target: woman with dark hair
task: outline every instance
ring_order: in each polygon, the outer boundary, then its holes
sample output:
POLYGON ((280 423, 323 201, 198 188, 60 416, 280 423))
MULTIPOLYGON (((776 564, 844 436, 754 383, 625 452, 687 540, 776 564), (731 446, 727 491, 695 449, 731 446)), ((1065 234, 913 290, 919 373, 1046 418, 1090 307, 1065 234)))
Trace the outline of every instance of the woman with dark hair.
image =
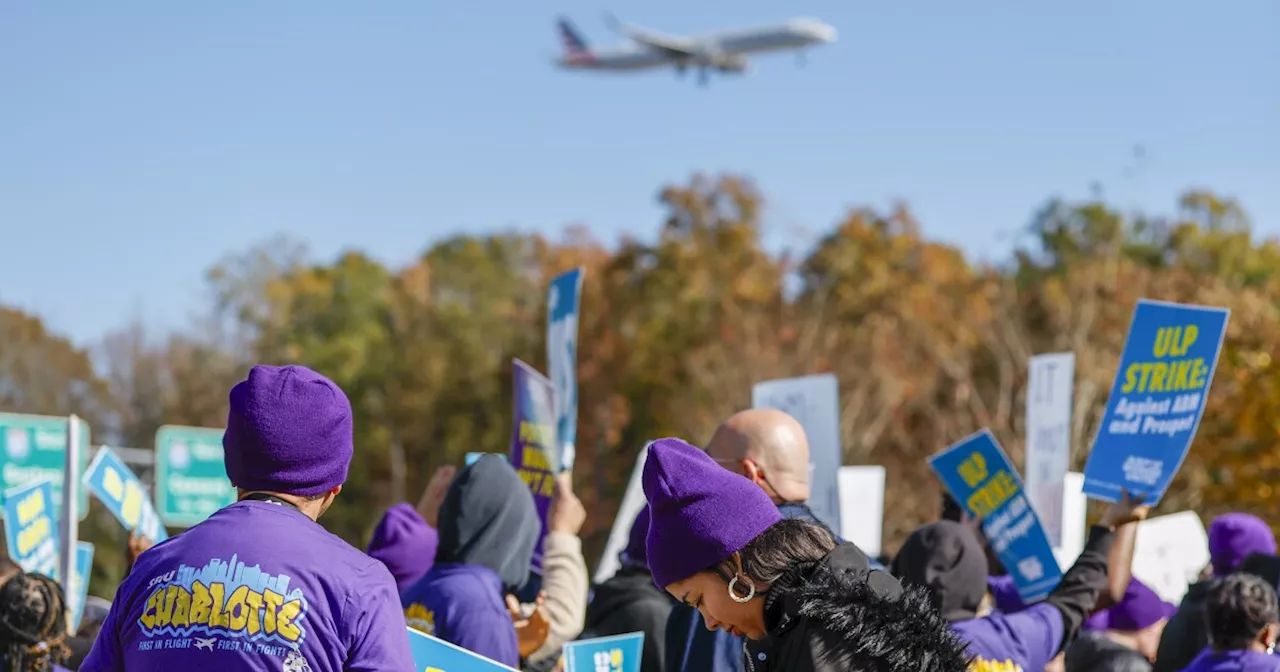
POLYGON ((1216 580, 1209 589, 1206 604, 1206 625, 1210 641, 1209 648, 1202 653, 1186 668, 1186 672, 1280 672, 1280 657, 1274 655, 1277 642, 1280 637, 1280 607, 1275 589, 1265 580, 1255 575, 1241 572, 1216 580))
POLYGON ((49 577, 37 574, 17 573, 0 585, 0 654, 3 658, 5 672, 69 672, 58 664, 65 661, 71 654, 65 643, 67 637, 64 599, 61 587, 49 577))
POLYGON ((962 644, 936 612, 926 591, 916 588, 903 589, 888 573, 871 569, 867 556, 851 543, 837 544, 829 531, 819 525, 799 519, 784 519, 768 495, 748 480, 726 470, 700 450, 678 439, 664 439, 651 443, 641 477, 651 516, 646 544, 648 563, 656 584, 682 602, 699 610, 708 627, 745 637, 745 668, 750 672, 839 672, 869 670, 908 670, 930 672, 963 672, 969 663, 962 644))

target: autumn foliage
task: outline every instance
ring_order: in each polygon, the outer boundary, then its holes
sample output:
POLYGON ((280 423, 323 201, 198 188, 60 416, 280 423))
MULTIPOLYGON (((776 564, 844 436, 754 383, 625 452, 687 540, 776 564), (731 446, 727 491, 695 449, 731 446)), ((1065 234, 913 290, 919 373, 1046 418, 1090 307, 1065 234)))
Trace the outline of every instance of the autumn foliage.
POLYGON ((552 275, 579 265, 587 267, 580 327, 578 462, 574 479, 591 515, 584 532, 590 563, 597 561, 638 450, 648 439, 673 435, 704 443, 719 420, 749 405, 751 384, 760 380, 830 371, 839 377, 845 463, 887 467, 886 548, 893 549, 912 527, 936 515, 938 489, 924 459, 949 443, 985 425, 1021 463, 1027 359, 1033 354, 1071 350, 1077 355, 1072 466, 1081 468, 1102 412, 1135 302, 1141 297, 1231 307, 1228 337, 1197 440, 1161 510, 1193 509, 1205 516, 1241 509, 1276 519, 1280 461, 1280 246, 1255 239, 1239 205, 1199 191, 1185 194, 1172 217, 1127 216, 1101 203, 1049 203, 1033 217, 1025 244, 1001 264, 975 264, 956 248, 926 239, 908 209, 853 209, 800 259, 773 254, 761 245, 763 195, 746 179, 697 177, 659 192, 667 214, 657 234, 608 246, 575 229, 558 241, 517 233, 443 240, 405 268, 391 268, 357 251, 318 263, 288 241, 273 241, 210 270, 212 304, 206 321, 159 342, 135 328, 106 337, 96 372, 87 354, 43 330, 38 319, 13 311, 0 311, 0 410, 38 413, 80 412, 94 421, 95 438, 146 447, 160 423, 221 426, 227 390, 253 362, 304 363, 330 376, 348 392, 356 411, 357 453, 347 488, 323 523, 361 546, 383 508, 396 500, 414 500, 436 466, 461 463, 464 452, 507 450, 511 433, 510 359, 516 356, 544 369, 545 285, 552 275))

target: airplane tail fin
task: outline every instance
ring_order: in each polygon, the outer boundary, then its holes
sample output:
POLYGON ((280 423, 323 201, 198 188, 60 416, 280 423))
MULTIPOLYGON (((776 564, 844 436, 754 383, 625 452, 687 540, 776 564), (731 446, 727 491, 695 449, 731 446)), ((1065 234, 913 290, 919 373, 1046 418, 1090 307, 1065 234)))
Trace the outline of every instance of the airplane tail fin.
POLYGON ((569 62, 583 62, 590 61, 593 57, 587 44, 580 34, 566 18, 560 18, 557 22, 557 26, 560 36, 564 52, 565 60, 569 62))

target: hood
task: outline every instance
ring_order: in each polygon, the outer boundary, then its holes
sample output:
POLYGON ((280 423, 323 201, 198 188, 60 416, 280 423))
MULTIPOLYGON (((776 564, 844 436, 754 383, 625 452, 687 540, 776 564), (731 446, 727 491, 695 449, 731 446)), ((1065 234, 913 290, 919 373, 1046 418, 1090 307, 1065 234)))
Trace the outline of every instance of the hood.
POLYGON ((824 558, 795 594, 799 615, 821 624, 850 648, 836 655, 840 660, 849 664, 846 669, 963 670, 968 668, 967 646, 938 614, 927 591, 917 586, 903 586, 885 572, 867 569, 866 557, 852 543, 839 546, 824 558))
POLYGON ((438 544, 437 531, 429 526, 411 505, 402 502, 389 508, 375 529, 367 550, 367 554, 383 563, 396 580, 398 590, 402 592, 423 576, 433 564, 438 544))
POLYGON ((495 571, 501 578, 505 591, 512 592, 527 582, 533 553, 541 531, 541 523, 530 491, 512 466, 499 456, 486 454, 462 471, 451 485, 442 503, 439 515, 439 539, 436 557, 436 564, 456 563, 483 566, 495 571))
POLYGON ((975 535, 964 525, 950 521, 938 521, 917 529, 908 538, 892 563, 892 573, 905 583, 924 587, 930 591, 943 617, 952 622, 974 618, 987 590, 988 565, 985 551, 975 535))

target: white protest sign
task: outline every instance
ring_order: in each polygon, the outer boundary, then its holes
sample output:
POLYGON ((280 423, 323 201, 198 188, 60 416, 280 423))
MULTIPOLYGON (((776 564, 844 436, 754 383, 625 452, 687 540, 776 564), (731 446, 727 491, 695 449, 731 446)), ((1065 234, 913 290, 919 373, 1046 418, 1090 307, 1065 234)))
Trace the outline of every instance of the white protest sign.
POLYGON ((1069 469, 1070 447, 1070 424, 1074 370, 1074 354, 1069 352, 1034 356, 1030 359, 1026 409, 1026 439, 1024 483, 1028 498, 1038 515, 1052 546, 1056 548, 1063 546, 1063 523, 1064 479, 1069 469))
POLYGON ((1180 602, 1189 585, 1198 580, 1200 572, 1210 561, 1206 531, 1198 515, 1191 510, 1153 518, 1139 523, 1132 566, 1132 574, 1146 584, 1164 600, 1176 604, 1180 602))
POLYGON ((614 576, 620 566, 618 555, 627 547, 631 527, 636 517, 647 503, 642 486, 641 478, 648 449, 648 444, 641 449, 637 457, 636 463, 623 496, 600 563, 594 576, 594 581, 597 585, 614 576))
POLYGON ((841 466, 838 473, 841 527, 839 533, 843 539, 853 543, 869 556, 875 557, 881 554, 884 500, 885 470, 883 466, 841 466))
POLYGON ((1087 510, 1088 500, 1082 491, 1084 478, 1081 472, 1068 472, 1064 478, 1061 504, 1062 518, 1061 544, 1055 547, 1055 555, 1059 557, 1060 565, 1064 570, 1072 565, 1084 548, 1087 532, 1087 510))
POLYGON ((810 498, 807 503, 817 518, 833 530, 841 530, 840 503, 838 473, 843 461, 841 442, 837 379, 832 373, 762 382, 752 386, 752 407, 780 410, 794 417, 804 429, 809 444, 813 478, 810 483, 810 498))

